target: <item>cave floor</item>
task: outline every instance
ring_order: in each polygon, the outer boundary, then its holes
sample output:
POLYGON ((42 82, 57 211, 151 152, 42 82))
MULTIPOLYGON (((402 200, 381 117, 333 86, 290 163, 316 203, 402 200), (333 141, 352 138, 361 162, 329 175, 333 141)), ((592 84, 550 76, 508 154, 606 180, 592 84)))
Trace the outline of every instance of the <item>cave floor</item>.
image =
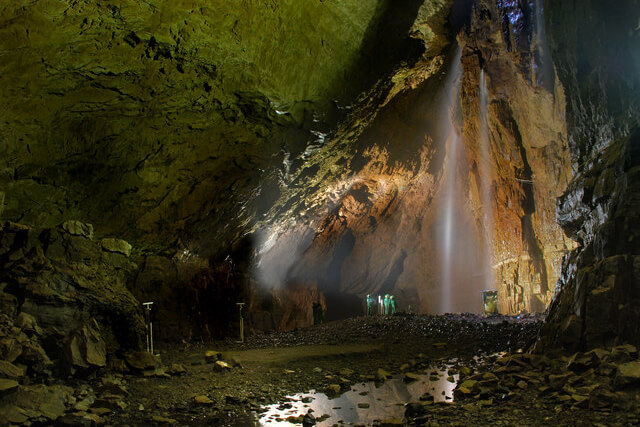
MULTIPOLYGON (((129 392, 126 409, 107 417, 108 423, 114 425, 218 425, 222 426, 285 425, 302 425, 304 412, 295 413, 289 405, 297 399, 286 396, 318 389, 333 399, 356 384, 380 378, 380 369, 398 377, 409 372, 424 375, 443 369, 444 376, 461 372, 470 379, 491 371, 502 352, 516 353, 527 348, 535 341, 540 319, 535 317, 502 317, 483 318, 472 315, 420 316, 396 315, 388 317, 353 318, 286 332, 249 336, 243 345, 230 341, 203 343, 159 344, 163 365, 181 364, 186 370, 184 374, 168 376, 125 375, 122 379, 129 392), (217 370, 215 364, 204 361, 207 350, 221 351, 223 360, 237 365, 229 369, 217 370), (266 406, 280 402, 283 415, 259 418, 266 406), (340 392, 329 393, 332 384, 340 385, 340 392)), ((637 395, 630 391, 619 397, 632 405, 622 409, 614 405, 603 410, 592 410, 587 406, 546 391, 526 369, 515 376, 528 380, 506 388, 481 389, 463 400, 463 394, 456 394, 452 402, 422 402, 417 411, 406 408, 408 418, 396 417, 373 422, 366 421, 338 423, 321 420, 322 413, 314 412, 319 425, 529 425, 631 425, 640 422, 637 395)), ((557 356, 565 363, 567 356, 557 356)))

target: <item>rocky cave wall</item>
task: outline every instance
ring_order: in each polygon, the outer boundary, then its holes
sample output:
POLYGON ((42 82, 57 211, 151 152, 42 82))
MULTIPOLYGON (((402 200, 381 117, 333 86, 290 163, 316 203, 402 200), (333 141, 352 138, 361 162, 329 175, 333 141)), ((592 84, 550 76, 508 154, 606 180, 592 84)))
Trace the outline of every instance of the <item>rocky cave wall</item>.
MULTIPOLYGON (((271 1, 251 0, 238 5, 219 0, 202 6, 189 1, 79 1, 49 0, 5 2, 0 6, 0 111, 0 193, 3 200, 2 218, 38 226, 52 226, 71 218, 94 224, 99 234, 117 234, 136 243, 136 249, 197 248, 199 253, 221 255, 240 234, 249 218, 277 197, 277 187, 262 185, 266 170, 286 156, 297 157, 315 138, 311 131, 323 131, 358 94, 414 48, 399 41, 394 30, 405 18, 392 10, 390 1, 363 2, 271 1)), ((407 7, 408 16, 419 3, 407 7)))
POLYGON ((640 247, 638 236, 640 183, 638 179, 640 136, 638 129, 640 106, 640 31, 638 24, 639 2, 632 0, 619 2, 613 7, 597 1, 575 2, 546 2, 546 15, 549 38, 560 79, 567 90, 567 116, 569 140, 576 174, 557 206, 558 220, 568 234, 580 244, 565 261, 554 299, 539 341, 539 348, 564 347, 570 349, 583 349, 623 342, 639 345, 640 287, 639 261, 640 247))
MULTIPOLYGON (((567 185, 571 172, 564 112, 564 93, 554 74, 552 84, 545 86, 532 77, 533 28, 508 19, 508 10, 489 2, 478 2, 470 12, 469 23, 458 36, 462 51, 458 60, 451 47, 427 54, 411 68, 400 68, 389 80, 406 84, 400 89, 386 90, 382 83, 370 95, 370 104, 353 113, 322 152, 310 160, 306 175, 298 175, 273 211, 273 217, 284 216, 288 221, 274 221, 267 230, 258 276, 274 283, 304 283, 319 287, 345 313, 358 313, 366 293, 394 293, 402 308, 425 312, 480 311, 480 289, 498 288, 501 312, 543 311, 550 301, 562 258, 574 246, 555 222, 555 200, 567 185), (438 241, 443 225, 441 211, 447 168, 454 168, 459 186, 455 209, 459 212, 456 233, 452 306, 443 307, 441 248, 438 241), (455 95, 460 114, 454 126, 463 138, 464 156, 452 166, 444 146, 448 114, 448 83, 441 75, 451 73, 452 63, 459 60, 463 64, 459 95, 455 95), (481 69, 485 70, 488 86, 488 119, 491 145, 489 160, 480 154, 479 83, 481 69), (491 204, 496 217, 489 238, 483 220, 480 168, 490 169, 491 204), (495 282, 486 284, 493 269, 495 282), (522 38, 519 45, 512 40, 522 38)), ((451 25, 442 28, 450 41, 456 31, 451 25)), ((521 20, 532 19, 533 10, 525 7, 521 20)))
POLYGON ((341 300, 343 312, 359 312, 365 293, 395 292, 403 309, 442 311, 440 237, 443 227, 440 213, 448 172, 456 178, 457 273, 451 291, 461 298, 446 310, 479 310, 479 292, 493 276, 502 312, 539 311, 549 302, 562 256, 576 245, 555 224, 555 201, 576 173, 558 207, 564 231, 582 246, 566 262, 549 319, 550 342, 576 345, 637 335, 626 320, 635 318, 634 302, 637 272, 634 205, 635 131, 638 114, 638 31, 632 17, 638 1, 628 0, 614 11, 595 2, 547 4, 545 16, 558 79, 541 43, 536 2, 489 2, 413 1, 405 8, 394 7, 393 2, 297 2, 247 1, 240 8, 221 1, 204 8, 188 2, 74 1, 51 0, 35 2, 19 1, 0 5, 0 109, 0 217, 42 229, 74 218, 96 224, 97 238, 115 234, 133 242, 129 285, 136 298, 157 300, 167 336, 210 336, 227 333, 238 299, 249 302, 249 324, 256 329, 288 328, 310 324, 310 302, 320 300, 330 309, 341 300), (487 160, 480 151, 480 69, 486 77, 490 155, 487 160), (485 225, 482 169, 491 169, 492 234, 485 225), (447 74, 457 60, 453 39, 460 45, 460 92, 451 103, 447 74), (454 163, 444 146, 448 125, 462 140, 462 156, 454 163), (211 319, 206 305, 212 298, 223 316, 211 319), (587 332, 597 324, 616 325, 591 337, 587 332), (605 308, 585 309, 595 299, 611 304, 605 308))
MULTIPOLYGON (((238 5, 218 0, 205 6, 191 2, 81 1, 48 0, 8 2, 0 6, 0 218, 37 227, 53 227, 71 218, 95 225, 96 237, 117 235, 133 243, 134 277, 131 288, 138 300, 156 300, 166 322, 161 329, 176 335, 204 334, 199 307, 202 297, 215 295, 215 289, 233 289, 222 294, 228 303, 251 291, 264 296, 256 300, 258 322, 274 327, 290 316, 287 299, 250 286, 241 266, 247 257, 236 249, 254 218, 262 215, 278 197, 283 163, 291 174, 303 166, 308 151, 322 144, 324 134, 344 115, 357 96, 398 63, 412 58, 421 44, 405 36, 422 2, 410 1, 400 10, 389 0, 372 2, 248 1, 238 5), (272 319, 264 320, 266 312, 284 312, 272 319), (230 264, 223 261, 231 254, 234 258, 230 264)), ((437 46, 439 42, 426 25, 421 29, 437 46)))

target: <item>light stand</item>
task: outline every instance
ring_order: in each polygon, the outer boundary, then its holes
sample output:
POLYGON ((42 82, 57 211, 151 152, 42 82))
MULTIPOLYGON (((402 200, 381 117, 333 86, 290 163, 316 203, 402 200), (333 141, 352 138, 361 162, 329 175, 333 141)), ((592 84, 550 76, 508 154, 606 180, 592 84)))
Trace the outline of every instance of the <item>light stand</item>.
POLYGON ((152 302, 146 302, 142 304, 146 308, 145 312, 145 316, 147 323, 147 351, 152 354, 154 353, 153 342, 153 326, 151 314, 152 305, 155 304, 152 302))
POLYGON ((242 313, 242 309, 245 304, 246 303, 237 303, 235 304, 239 307, 240 323, 240 343, 244 343, 244 325, 242 313))

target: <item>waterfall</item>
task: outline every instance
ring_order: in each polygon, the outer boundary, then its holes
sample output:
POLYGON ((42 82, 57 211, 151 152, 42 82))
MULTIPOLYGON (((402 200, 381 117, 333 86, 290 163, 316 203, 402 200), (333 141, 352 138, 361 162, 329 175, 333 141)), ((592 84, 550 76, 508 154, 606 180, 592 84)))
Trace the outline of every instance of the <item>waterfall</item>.
POLYGON ((492 266, 491 257, 493 245, 494 233, 494 221, 493 198, 491 182, 492 182, 492 162, 487 111, 488 107, 488 97, 485 71, 481 69, 479 87, 479 116, 480 120, 479 137, 479 149, 480 154, 479 159, 480 188, 482 209, 482 223, 484 235, 484 258, 483 262, 485 270, 484 275, 484 289, 489 290, 495 289, 495 276, 492 266))
POLYGON ((534 26, 533 32, 534 38, 532 45, 533 56, 532 59, 532 73, 533 81, 536 85, 544 87, 552 91, 554 86, 555 74, 546 36, 544 19, 543 0, 533 0, 534 26))
POLYGON ((461 59, 461 51, 458 46, 445 85, 445 92, 446 96, 444 102, 446 108, 441 109, 447 116, 442 118, 445 127, 445 141, 446 159, 444 167, 443 184, 442 191, 444 191, 441 210, 442 226, 441 242, 442 260, 440 308, 441 312, 452 312, 452 301, 454 264, 456 232, 458 225, 459 215, 455 208, 456 203, 460 198, 457 176, 457 168, 461 143, 459 134, 454 124, 454 118, 460 91, 460 80, 462 72, 461 59))

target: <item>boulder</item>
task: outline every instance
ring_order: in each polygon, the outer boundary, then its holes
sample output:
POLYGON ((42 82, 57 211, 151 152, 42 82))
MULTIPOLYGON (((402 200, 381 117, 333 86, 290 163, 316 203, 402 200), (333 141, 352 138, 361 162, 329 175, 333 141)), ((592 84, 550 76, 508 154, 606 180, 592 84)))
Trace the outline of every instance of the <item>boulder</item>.
POLYGON ((9 379, 0 379, 0 393, 16 389, 19 385, 17 381, 9 379))
POLYGON ((125 354, 124 358, 128 365, 132 368, 139 371, 155 369, 157 361, 154 355, 146 351, 137 351, 125 354))
POLYGON ((94 232, 92 224, 86 224, 76 220, 68 220, 62 223, 62 228, 67 232, 72 235, 85 237, 89 239, 93 239, 93 234, 94 232))
POLYGON ((194 397, 194 402, 199 405, 213 405, 214 402, 208 396, 204 395, 199 395, 194 397))
POLYGON ((341 390, 341 386, 337 384, 331 384, 325 388, 325 393, 330 396, 334 396, 340 394, 341 390))
POLYGON ((579 352, 572 355, 567 364, 567 368, 572 371, 577 372, 582 372, 588 369, 597 367, 600 363, 600 358, 597 356, 602 355, 602 351, 594 352, 596 351, 591 351, 587 353, 583 353, 579 352))
POLYGON ((31 386, 20 386, 14 391, 3 399, 4 404, 11 407, 11 414, 18 417, 23 416, 29 419, 45 419, 52 422, 64 414, 67 407, 73 400, 73 389, 65 386, 56 386, 35 385, 31 386))
POLYGON ((222 359, 222 353, 218 351, 213 350, 209 350, 205 352, 205 361, 208 363, 214 363, 214 362, 222 359))
MULTIPOLYGON (((12 309, 0 316, 0 359, 13 363, 17 361, 28 366, 31 372, 49 374, 53 366, 49 356, 60 361, 67 372, 105 366, 107 353, 141 349, 144 341, 145 325, 140 304, 126 287, 127 280, 133 272, 133 265, 124 269, 110 263, 100 245, 92 240, 92 226, 68 220, 61 227, 41 229, 4 225, 0 234, 0 269, 3 273, 2 293, 14 296, 0 298, 0 305, 12 305, 13 297, 21 301, 20 313, 12 309), (47 352, 45 352, 41 341, 46 336, 47 352), (12 330, 14 324, 17 332, 12 330)), ((124 255, 117 254, 117 258, 125 259, 124 255)))
POLYGON ((18 303, 17 297, 11 294, 3 292, 0 292, 0 312, 6 315, 11 317, 15 316, 17 311, 18 303))
POLYGON ((28 366, 31 371, 43 374, 49 374, 49 370, 53 367, 53 363, 39 343, 35 338, 21 343, 22 347, 22 352, 19 360, 28 366))
POLYGON ((73 372, 77 369, 86 369, 92 367, 102 367, 106 366, 106 345, 100 334, 98 323, 93 319, 74 333, 65 346, 65 354, 68 365, 69 371, 73 372))
POLYGON ((407 372, 403 374, 403 381, 406 382, 411 382, 418 381, 420 378, 420 376, 414 373, 408 372, 407 372))
POLYGON ((7 338, 9 337, 0 339, 0 357, 4 360, 9 362, 13 362, 22 354, 23 348, 21 344, 14 338, 7 338))
POLYGON ((0 360, 0 378, 5 378, 16 379, 24 377, 26 371, 24 367, 17 366, 9 362, 4 360, 0 360))
POLYGON ((171 364, 171 365, 167 371, 170 375, 179 375, 184 374, 187 372, 185 367, 181 364, 175 363, 171 364))
POLYGON ((384 381, 390 378, 391 378, 391 374, 385 370, 381 368, 380 367, 377 371, 376 376, 376 380, 380 381, 384 381))
POLYGON ((21 312, 14 321, 14 325, 22 329, 22 331, 30 333, 35 333, 40 335, 42 331, 38 326, 35 317, 25 312, 21 312))
POLYGON ((101 425, 105 422, 101 417, 95 414, 87 413, 83 411, 78 411, 73 413, 67 414, 61 417, 56 420, 56 425, 59 426, 87 427, 91 427, 101 425))
POLYGON ((634 384, 640 383, 640 361, 633 361, 618 365, 618 370, 615 379, 615 383, 617 387, 622 387, 634 384))
POLYGON ((617 363, 623 363, 631 361, 638 357, 638 352, 636 347, 630 344, 626 344, 622 345, 616 346, 612 349, 610 358, 612 362, 617 363))
POLYGON ((218 372, 223 371, 231 370, 232 368, 229 364, 223 361, 219 360, 213 364, 213 370, 218 372))
POLYGON ((101 408, 108 409, 112 411, 124 411, 128 405, 123 401, 123 396, 106 394, 95 400, 93 407, 96 408, 101 408))
POLYGON ((104 251, 123 254, 124 256, 129 257, 132 249, 132 245, 125 241, 125 240, 113 238, 105 238, 100 241, 101 246, 104 251))

